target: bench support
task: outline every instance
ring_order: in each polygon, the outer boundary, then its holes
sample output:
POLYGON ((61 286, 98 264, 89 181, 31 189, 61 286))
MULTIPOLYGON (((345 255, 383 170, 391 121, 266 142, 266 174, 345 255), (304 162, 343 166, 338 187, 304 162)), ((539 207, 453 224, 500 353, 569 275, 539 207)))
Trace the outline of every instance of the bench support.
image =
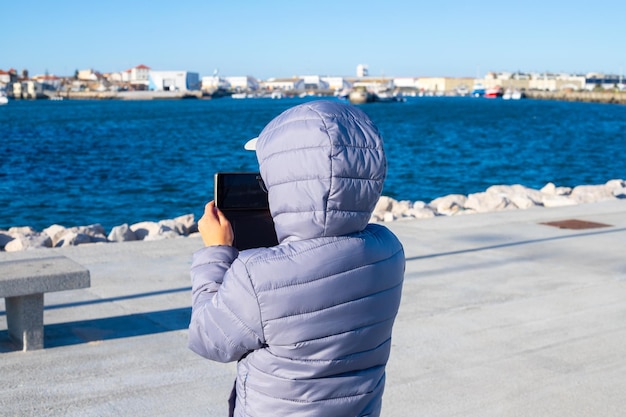
POLYGON ((25 351, 39 349, 43 349, 43 318, 44 296, 42 293, 17 297, 7 297, 5 300, 7 321, 9 337, 25 351))

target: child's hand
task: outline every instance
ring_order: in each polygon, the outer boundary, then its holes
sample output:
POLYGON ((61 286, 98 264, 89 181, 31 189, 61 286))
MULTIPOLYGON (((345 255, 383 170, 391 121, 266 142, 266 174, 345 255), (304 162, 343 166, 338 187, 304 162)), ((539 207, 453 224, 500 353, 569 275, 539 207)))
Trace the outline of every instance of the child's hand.
POLYGON ((232 246, 234 238, 234 236, 231 224, 221 211, 216 207, 214 201, 211 201, 206 204, 204 214, 198 222, 198 228, 203 240, 205 246, 210 246, 221 245, 232 246))

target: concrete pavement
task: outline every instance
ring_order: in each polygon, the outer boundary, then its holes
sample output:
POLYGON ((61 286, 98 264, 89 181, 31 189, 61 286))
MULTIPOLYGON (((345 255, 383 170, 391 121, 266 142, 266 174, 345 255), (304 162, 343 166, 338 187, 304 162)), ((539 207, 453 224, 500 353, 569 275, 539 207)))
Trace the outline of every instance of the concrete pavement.
MULTIPOLYGON (((626 402, 626 199, 560 208, 542 208, 388 223, 405 245, 407 268, 402 304, 396 323, 383 408, 383 416, 623 416, 626 402), (542 223, 574 219, 607 225, 588 229, 564 229, 542 223)), ((0 303, 0 416, 226 416, 226 402, 235 374, 235 364, 216 364, 200 358, 186 348, 186 330, 190 313, 190 283, 188 271, 192 253, 202 245, 199 236, 163 241, 118 243, 0 254, 0 260, 65 255, 91 270, 91 288, 45 295, 45 350, 20 352, 8 341, 3 299, 0 303)))

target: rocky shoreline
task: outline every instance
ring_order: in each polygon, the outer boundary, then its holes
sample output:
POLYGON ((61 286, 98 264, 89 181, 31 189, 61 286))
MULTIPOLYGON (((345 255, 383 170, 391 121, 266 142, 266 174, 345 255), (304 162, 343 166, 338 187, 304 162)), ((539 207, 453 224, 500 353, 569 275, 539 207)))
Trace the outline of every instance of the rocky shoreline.
MULTIPOLYGON (((439 216, 451 216, 490 212, 503 210, 526 209, 533 207, 559 207, 626 198, 626 181, 622 179, 614 179, 600 185, 582 185, 574 187, 558 187, 550 182, 538 191, 521 185, 493 185, 485 191, 468 195, 454 194, 440 197, 428 203, 423 202, 399 201, 385 196, 381 197, 372 215, 371 222, 388 222, 406 219, 424 219, 439 216)), ((193 214, 187 214, 176 218, 154 222, 145 221, 131 225, 125 224, 113 227, 109 233, 99 224, 85 226, 67 227, 55 224, 41 231, 36 230, 29 226, 15 227, 0 231, 0 251, 9 252, 95 243, 108 243, 128 241, 169 239, 188 236, 197 232, 197 225, 193 214)))

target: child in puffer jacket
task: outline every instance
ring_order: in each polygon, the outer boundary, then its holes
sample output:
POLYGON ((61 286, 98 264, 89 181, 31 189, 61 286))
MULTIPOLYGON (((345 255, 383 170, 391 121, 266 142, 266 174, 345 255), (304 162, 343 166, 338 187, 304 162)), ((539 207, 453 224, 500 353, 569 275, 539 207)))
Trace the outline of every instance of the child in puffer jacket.
POLYGON ((385 382, 385 368, 390 353, 392 328, 400 303, 405 264, 403 247, 394 234, 382 225, 369 223, 372 212, 381 194, 387 168, 382 138, 369 117, 359 108, 336 101, 319 100, 296 106, 279 115, 264 128, 256 141, 247 145, 255 148, 261 176, 268 193, 269 204, 279 242, 277 246, 239 251, 232 246, 233 232, 229 222, 213 202, 208 203, 198 225, 205 246, 194 254, 191 270, 192 284, 192 315, 189 330, 189 348, 203 357, 220 362, 238 361, 232 416, 380 416, 385 382))

